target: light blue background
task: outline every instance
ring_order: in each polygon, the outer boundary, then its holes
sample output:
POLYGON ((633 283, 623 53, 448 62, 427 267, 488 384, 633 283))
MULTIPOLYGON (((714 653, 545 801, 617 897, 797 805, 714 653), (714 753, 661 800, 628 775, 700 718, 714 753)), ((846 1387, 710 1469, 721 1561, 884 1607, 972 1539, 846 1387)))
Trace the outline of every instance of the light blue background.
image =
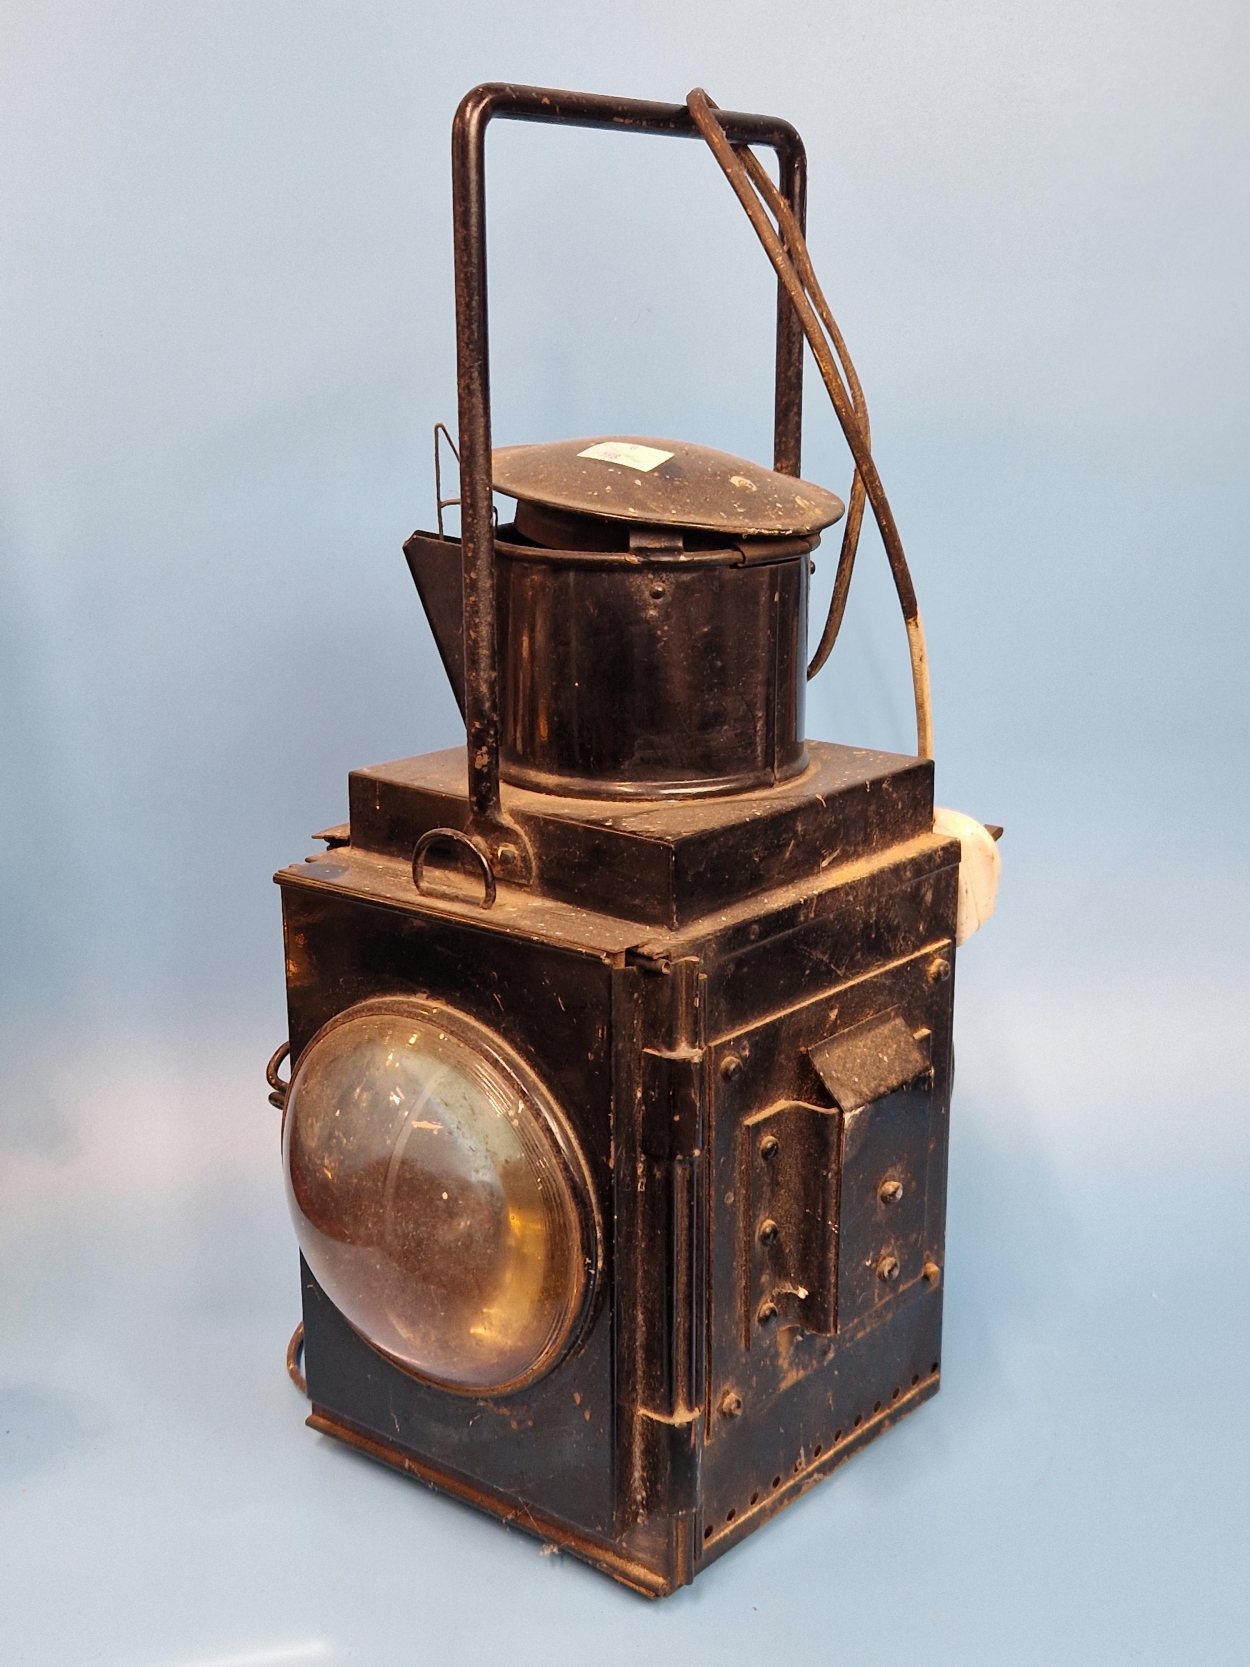
MULTIPOLYGON (((1230 3, 637 3, 629 5, 8 2, 0 19, 0 739, 5 845, 0 1153, 0 1658, 50 1667, 207 1667, 432 1662, 1243 1663, 1248 1609, 1246 924, 1247 11, 1230 3), (298 1285, 261 1068, 284 1031, 278 899, 268 877, 343 813, 349 767, 455 742, 459 725, 398 548, 432 514, 431 425, 455 418, 447 131, 460 94, 491 77, 679 100, 696 83, 723 105, 789 115, 809 144, 812 251, 867 388, 878 458, 908 547, 930 637, 941 801, 1007 826, 1000 914, 961 955, 943 1394, 672 1600, 650 1607, 587 1569, 312 1435, 281 1365, 298 1285)), ((699 145, 499 126, 489 140, 496 439, 502 443, 615 431, 674 434, 769 460, 771 276, 716 166, 699 145)), ((904 749, 910 740, 905 645, 878 544, 867 540, 836 661, 811 690, 811 734, 904 749)), ((847 460, 813 375, 804 471, 844 493, 847 460)))

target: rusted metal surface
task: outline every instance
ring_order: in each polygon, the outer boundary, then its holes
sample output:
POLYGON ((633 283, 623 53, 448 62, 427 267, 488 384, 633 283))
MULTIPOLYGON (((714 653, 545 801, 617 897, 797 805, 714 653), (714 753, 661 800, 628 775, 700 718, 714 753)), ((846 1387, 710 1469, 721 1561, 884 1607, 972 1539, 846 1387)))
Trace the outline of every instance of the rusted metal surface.
POLYGON ((670 439, 604 436, 596 438, 498 448, 493 453, 493 488, 507 496, 584 515, 653 526, 705 529, 729 538, 804 537, 835 523, 845 511, 842 501, 826 489, 714 449, 670 439))

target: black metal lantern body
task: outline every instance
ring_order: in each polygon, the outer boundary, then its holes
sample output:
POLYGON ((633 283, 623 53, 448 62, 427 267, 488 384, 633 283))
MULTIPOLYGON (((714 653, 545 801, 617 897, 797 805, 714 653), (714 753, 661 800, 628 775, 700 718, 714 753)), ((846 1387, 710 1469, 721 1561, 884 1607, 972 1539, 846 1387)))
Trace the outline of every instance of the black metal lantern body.
POLYGON ((321 1027, 371 997, 430 996, 477 1019, 526 1057, 565 1111, 591 1176, 605 1233, 594 1299, 571 1349, 539 1382, 502 1397, 481 1398, 428 1385, 366 1342, 303 1268, 306 1369, 314 1426, 537 1532, 653 1595, 679 1584, 938 1388, 957 846, 933 834, 929 763, 816 743, 803 780, 758 795, 621 809, 520 791, 509 802, 534 843, 541 893, 501 891, 488 912, 466 883, 442 876, 440 897, 414 893, 409 856, 420 834, 465 818, 463 757, 447 752, 352 774, 350 843, 283 872, 292 1053, 297 1062, 321 1027))
MULTIPOLYGON (((416 533, 405 549, 466 719, 470 747, 352 772, 349 823, 328 832, 326 853, 282 871, 292 1073, 283 1117, 288 1186, 302 1245, 306 1376, 313 1426, 563 1546, 649 1596, 670 1592, 938 1388, 959 842, 933 832, 932 762, 802 739, 808 552, 841 505, 817 504, 798 476, 798 337, 779 312, 778 474, 664 441, 575 442, 562 457, 606 464, 583 479, 652 494, 632 515, 581 501, 568 476, 526 494, 557 448, 496 460, 496 481, 520 500, 516 525, 491 527, 489 411, 472 389, 474 272, 459 252, 463 540, 416 533), (810 525, 758 510, 759 493, 806 496, 810 525)), ((472 169, 490 113, 682 131, 683 110, 507 88, 471 93, 457 119, 458 239, 474 234, 472 169)), ((779 144, 787 188, 801 204, 801 145, 783 123, 726 116, 740 137, 779 144)))

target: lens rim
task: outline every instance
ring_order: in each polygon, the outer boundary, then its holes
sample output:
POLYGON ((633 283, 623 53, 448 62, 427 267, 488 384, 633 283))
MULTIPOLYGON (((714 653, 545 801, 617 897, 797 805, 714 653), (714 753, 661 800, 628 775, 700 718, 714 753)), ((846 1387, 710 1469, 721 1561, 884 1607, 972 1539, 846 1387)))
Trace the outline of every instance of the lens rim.
POLYGON ((528 1387, 552 1371, 582 1341, 598 1303, 604 1255, 602 1216, 591 1169, 567 1115, 536 1071, 517 1050, 489 1026, 463 1010, 437 998, 400 993, 370 997, 344 1009, 323 1024, 307 1042, 294 1062, 283 1108, 281 1139, 282 1161, 289 1206, 292 1199, 286 1134, 289 1110, 299 1078, 317 1045, 334 1031, 359 1018, 383 1016, 432 1022, 475 1050, 514 1084, 528 1110, 535 1115, 574 1206, 579 1249, 580 1299, 571 1309, 567 1322, 524 1373, 493 1386, 464 1385, 427 1373, 393 1355, 369 1337, 326 1295, 343 1319, 371 1350, 406 1375, 435 1388, 471 1399, 494 1398, 528 1387))

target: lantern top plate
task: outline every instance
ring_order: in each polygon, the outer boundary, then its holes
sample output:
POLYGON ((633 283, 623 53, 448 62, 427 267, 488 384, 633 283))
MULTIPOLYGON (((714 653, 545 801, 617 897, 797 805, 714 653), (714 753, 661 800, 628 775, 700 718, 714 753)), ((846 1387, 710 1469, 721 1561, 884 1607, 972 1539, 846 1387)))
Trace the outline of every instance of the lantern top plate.
POLYGON ((839 520, 846 507, 836 495, 814 484, 778 473, 731 454, 683 442, 631 436, 610 436, 497 449, 493 453, 493 487, 506 496, 579 514, 653 526, 677 526, 722 532, 734 537, 805 537, 839 520))

